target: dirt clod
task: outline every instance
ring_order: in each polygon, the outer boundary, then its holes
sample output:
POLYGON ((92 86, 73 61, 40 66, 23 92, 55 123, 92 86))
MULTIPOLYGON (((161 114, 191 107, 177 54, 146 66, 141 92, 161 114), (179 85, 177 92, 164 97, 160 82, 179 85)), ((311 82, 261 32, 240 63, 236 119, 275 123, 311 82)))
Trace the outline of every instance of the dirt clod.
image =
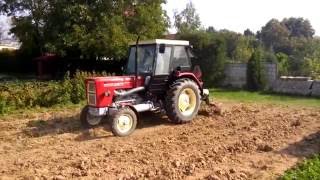
POLYGON ((299 120, 297 120, 293 122, 292 121, 291 126, 296 127, 301 126, 301 121, 299 120))
POLYGON ((175 160, 173 163, 174 167, 179 168, 181 166, 181 162, 179 160, 175 160))
POLYGON ((235 173, 236 171, 236 170, 232 168, 232 169, 229 170, 230 173, 235 173))
POLYGON ((56 175, 58 176, 55 176, 51 179, 58 180, 65 180, 66 178, 65 177, 61 175, 56 175))
POLYGON ((269 152, 274 150, 271 146, 267 145, 259 145, 257 149, 260 151, 267 152, 269 152))
POLYGON ((204 178, 207 180, 220 180, 220 178, 218 176, 214 175, 210 175, 204 178))

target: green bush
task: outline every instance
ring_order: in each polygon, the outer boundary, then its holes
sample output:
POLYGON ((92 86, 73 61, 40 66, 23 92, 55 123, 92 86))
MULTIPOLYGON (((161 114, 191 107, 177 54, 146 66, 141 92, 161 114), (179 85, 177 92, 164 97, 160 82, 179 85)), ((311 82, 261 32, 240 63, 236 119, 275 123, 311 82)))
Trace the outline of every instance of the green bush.
POLYGON ((297 166, 296 168, 286 171, 285 175, 281 178, 279 179, 288 180, 302 180, 319 179, 320 175, 320 155, 317 155, 310 159, 309 159, 302 163, 297 166))
POLYGON ((51 107, 55 105, 64 104, 70 103, 77 104, 85 100, 85 80, 87 77, 104 76, 112 76, 112 74, 103 73, 87 72, 83 72, 77 71, 75 75, 71 79, 69 74, 67 73, 63 81, 59 81, 39 82, 35 81, 25 82, 10 82, 4 83, 0 85, 0 114, 8 113, 13 110, 28 108, 39 107, 51 107))
POLYGON ((198 31, 198 32, 179 34, 178 38, 181 39, 190 41, 193 46, 193 52, 195 56, 193 59, 193 65, 200 65, 203 72, 203 79, 207 87, 208 86, 219 85, 223 81, 224 77, 224 72, 225 64, 227 60, 226 53, 226 41, 217 34, 212 33, 208 33, 204 31, 198 31))
POLYGON ((8 112, 8 106, 7 102, 6 95, 3 94, 5 93, 1 93, 0 96, 0 114, 4 114, 4 113, 8 112))
POLYGON ((281 75, 285 75, 285 76, 289 75, 289 59, 288 55, 287 55, 283 53, 277 53, 276 55, 277 59, 278 73, 281 75))
POLYGON ((262 60, 262 55, 261 50, 260 48, 256 48, 254 52, 248 63, 247 72, 247 85, 249 90, 254 90, 252 91, 260 90, 264 90, 266 86, 266 79, 265 75, 264 68, 261 62, 262 60))
POLYGON ((77 71, 74 77, 71 81, 71 100, 72 103, 77 104, 83 100, 85 99, 85 81, 86 77, 90 76, 92 76, 85 72, 83 72, 77 71))

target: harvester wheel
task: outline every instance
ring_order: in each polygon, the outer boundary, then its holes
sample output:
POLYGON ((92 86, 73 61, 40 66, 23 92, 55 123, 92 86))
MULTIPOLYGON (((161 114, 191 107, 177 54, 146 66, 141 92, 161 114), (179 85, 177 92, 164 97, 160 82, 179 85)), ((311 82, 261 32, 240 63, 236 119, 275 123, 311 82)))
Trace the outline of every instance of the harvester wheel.
POLYGON ((120 109, 112 116, 111 123, 111 127, 112 133, 116 136, 122 137, 131 135, 133 133, 137 126, 137 116, 135 112, 131 109, 127 107, 125 107, 120 109))
POLYGON ((98 117, 94 116, 89 113, 89 106, 85 106, 82 110, 80 116, 80 120, 83 127, 88 128, 92 128, 98 126, 102 121, 103 117, 98 117))
POLYGON ((190 79, 179 79, 170 86, 170 88, 167 93, 166 102, 166 111, 169 118, 172 122, 180 124, 185 123, 191 122, 193 119, 198 113, 200 106, 201 101, 200 96, 200 91, 198 86, 195 82, 190 79))

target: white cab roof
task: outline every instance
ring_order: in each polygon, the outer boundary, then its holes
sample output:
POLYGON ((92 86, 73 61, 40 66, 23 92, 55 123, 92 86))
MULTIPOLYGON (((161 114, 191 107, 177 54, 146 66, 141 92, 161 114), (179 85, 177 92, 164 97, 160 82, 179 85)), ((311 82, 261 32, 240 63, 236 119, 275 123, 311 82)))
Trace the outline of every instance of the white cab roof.
MULTIPOLYGON (((177 40, 172 40, 160 39, 156 39, 154 40, 149 40, 143 41, 139 41, 139 45, 157 44, 163 44, 172 45, 176 45, 189 46, 190 45, 189 41, 177 40)), ((134 45, 137 43, 130 43, 130 45, 134 45)))

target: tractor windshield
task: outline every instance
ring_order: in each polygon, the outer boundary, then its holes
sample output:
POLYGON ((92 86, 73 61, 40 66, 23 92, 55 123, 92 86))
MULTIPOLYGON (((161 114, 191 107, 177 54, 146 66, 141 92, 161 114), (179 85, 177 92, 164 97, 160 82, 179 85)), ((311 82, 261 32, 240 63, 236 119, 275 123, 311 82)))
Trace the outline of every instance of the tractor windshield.
MULTIPOLYGON (((155 59, 156 45, 141 45, 143 46, 138 46, 138 70, 139 74, 143 74, 152 73, 153 68, 153 64, 155 59)), ((134 46, 133 45, 130 49, 130 53, 128 63, 126 72, 128 73, 126 74, 134 74, 135 72, 135 59, 136 47, 134 46)))

